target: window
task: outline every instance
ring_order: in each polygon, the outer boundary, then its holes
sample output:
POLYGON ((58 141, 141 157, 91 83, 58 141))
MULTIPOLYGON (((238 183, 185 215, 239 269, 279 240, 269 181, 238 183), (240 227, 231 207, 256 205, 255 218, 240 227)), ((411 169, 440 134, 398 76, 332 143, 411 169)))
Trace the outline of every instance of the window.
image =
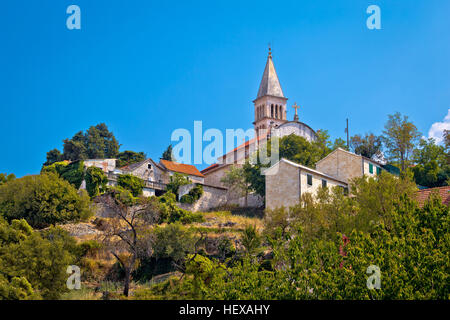
POLYGON ((274 106, 272 103, 271 108, 271 118, 275 117, 274 116, 274 106))
POLYGON ((150 169, 152 169, 152 165, 150 164, 148 164, 148 169, 152 170, 150 169))
POLYGON ((325 188, 327 187, 327 180, 323 179, 322 182, 322 187, 325 188))
POLYGON ((349 194, 349 190, 348 187, 342 186, 339 187, 342 189, 342 190, 344 194, 344 195, 348 195, 349 194))
POLYGON ((312 186, 313 182, 312 184, 312 175, 308 174, 307 175, 307 184, 310 186, 312 186))
POLYGON ((369 173, 372 174, 373 174, 373 164, 369 163, 369 173))
POLYGON ((382 170, 381 167, 376 167, 376 174, 379 175, 380 175, 382 170))

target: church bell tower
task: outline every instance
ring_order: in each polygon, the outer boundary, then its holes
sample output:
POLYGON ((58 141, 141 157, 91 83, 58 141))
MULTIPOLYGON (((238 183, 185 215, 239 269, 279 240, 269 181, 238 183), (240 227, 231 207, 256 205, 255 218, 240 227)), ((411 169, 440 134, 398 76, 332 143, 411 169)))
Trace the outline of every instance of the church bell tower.
POLYGON ((286 104, 288 99, 284 97, 278 77, 276 73, 272 58, 271 48, 269 46, 269 52, 265 68, 256 99, 253 101, 255 113, 255 121, 253 122, 255 131, 258 136, 266 135, 271 127, 275 127, 286 122, 286 104))

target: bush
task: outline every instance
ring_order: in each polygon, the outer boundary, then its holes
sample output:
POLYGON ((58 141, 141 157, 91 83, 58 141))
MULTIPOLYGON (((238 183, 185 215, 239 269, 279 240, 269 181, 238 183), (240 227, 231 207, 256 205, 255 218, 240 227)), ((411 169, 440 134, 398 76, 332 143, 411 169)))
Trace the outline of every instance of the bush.
POLYGON ((161 214, 162 219, 167 222, 171 223, 179 221, 185 224, 196 222, 200 222, 204 221, 203 215, 200 213, 193 213, 189 211, 179 208, 177 205, 174 194, 170 192, 166 192, 163 196, 159 197, 161 214))
POLYGON ((66 272, 67 266, 75 262, 74 248, 76 248, 75 241, 68 233, 59 228, 53 228, 40 232, 34 232, 28 224, 23 220, 13 220, 10 225, 4 221, 0 221, 0 269, 3 276, 8 279, 12 279, 10 283, 5 285, 5 281, 0 278, 0 295, 7 299, 19 299, 36 298, 41 295, 44 299, 55 299, 59 298, 61 294, 67 291, 66 282, 68 276, 66 272))
POLYGON ((177 197, 179 189, 180 186, 190 184, 191 182, 187 176, 183 174, 178 173, 174 173, 171 177, 170 175, 170 180, 168 184, 166 186, 166 190, 169 192, 173 193, 177 197))
POLYGON ((96 255, 103 246, 102 243, 99 242, 95 240, 87 240, 77 245, 77 253, 79 257, 92 256, 96 255))
POLYGON ((26 176, 22 178, 11 181, 6 184, 0 185, 0 214, 9 221, 16 219, 25 219, 33 228, 44 228, 53 224, 70 222, 84 220, 90 217, 92 213, 89 207, 90 203, 89 197, 84 190, 78 191, 68 182, 59 178, 56 174, 50 173, 33 176, 26 176))
POLYGON ((137 177, 130 174, 123 174, 118 177, 117 181, 119 186, 130 191, 134 197, 136 197, 142 194, 143 190, 144 184, 143 180, 142 180, 137 177))
POLYGON ((48 166, 42 167, 41 173, 47 173, 51 172, 56 173, 63 179, 67 181, 73 185, 77 189, 79 189, 84 178, 84 165, 83 161, 77 161, 73 162, 65 161, 56 162, 48 166))
POLYGON ((196 202, 203 194, 203 186, 201 185, 196 185, 195 187, 190 190, 188 194, 183 195, 180 200, 181 203, 185 203, 192 204, 196 202))
POLYGON ((99 195, 100 193, 105 191, 107 186, 108 179, 105 173, 100 168, 94 167, 89 167, 86 171, 85 179, 86 183, 86 189, 88 193, 91 198, 99 195))

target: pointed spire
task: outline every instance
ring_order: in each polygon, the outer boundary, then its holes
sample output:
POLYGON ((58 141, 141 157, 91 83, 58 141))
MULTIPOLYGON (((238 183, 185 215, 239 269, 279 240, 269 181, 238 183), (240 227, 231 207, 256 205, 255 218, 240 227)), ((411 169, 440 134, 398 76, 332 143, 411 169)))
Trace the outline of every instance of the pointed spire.
POLYGON ((270 45, 269 47, 269 51, 267 60, 265 68, 263 75, 258 92, 257 99, 266 95, 268 95, 285 98, 283 93, 281 87, 272 59, 272 55, 270 45))

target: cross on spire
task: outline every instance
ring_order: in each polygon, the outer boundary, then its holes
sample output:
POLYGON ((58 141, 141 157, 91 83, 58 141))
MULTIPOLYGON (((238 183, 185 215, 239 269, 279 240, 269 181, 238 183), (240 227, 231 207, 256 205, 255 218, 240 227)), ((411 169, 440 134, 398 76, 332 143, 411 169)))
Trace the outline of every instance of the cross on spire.
POLYGON ((298 111, 297 110, 301 107, 296 104, 296 101, 292 107, 295 109, 294 121, 299 121, 298 111))

